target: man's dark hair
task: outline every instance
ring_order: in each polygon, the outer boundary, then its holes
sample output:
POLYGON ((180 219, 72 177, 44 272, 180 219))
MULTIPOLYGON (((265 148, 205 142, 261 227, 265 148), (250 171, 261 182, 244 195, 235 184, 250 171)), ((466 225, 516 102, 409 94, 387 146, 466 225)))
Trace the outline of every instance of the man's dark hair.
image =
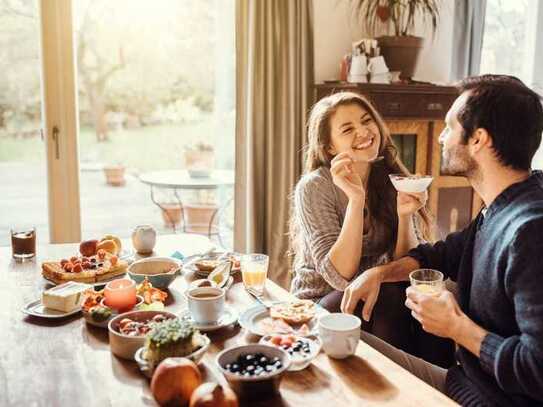
POLYGON ((467 142, 477 128, 484 128, 491 136, 493 143, 493 148, 497 157, 503 165, 520 170, 527 170, 531 168, 531 161, 540 144, 543 130, 543 109, 541 96, 529 88, 520 80, 512 75, 488 75, 469 77, 461 81, 457 87, 461 93, 469 90, 469 95, 465 104, 458 114, 458 120, 463 128, 463 142, 467 142))

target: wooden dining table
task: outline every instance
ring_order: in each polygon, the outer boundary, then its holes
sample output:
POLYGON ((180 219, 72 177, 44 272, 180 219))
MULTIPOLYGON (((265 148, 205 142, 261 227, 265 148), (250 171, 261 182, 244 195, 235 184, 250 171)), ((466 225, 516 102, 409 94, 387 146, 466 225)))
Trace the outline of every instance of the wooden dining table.
MULTIPOLYGON (((107 330, 88 325, 80 313, 60 320, 50 320, 26 315, 21 311, 28 302, 38 299, 48 283, 41 277, 41 263, 46 260, 67 258, 78 253, 78 244, 51 244, 38 246, 36 258, 31 262, 18 263, 11 259, 11 247, 0 247, 0 345, 0 406, 156 406, 149 385, 149 381, 139 370, 135 362, 121 359, 110 353, 107 330)), ((355 355, 343 360, 334 360, 321 351, 309 367, 301 371, 285 373, 277 397, 244 405, 259 406, 417 406, 454 406, 454 402, 360 340, 355 355)), ((223 349, 259 340, 236 324, 207 334, 213 343, 199 365, 204 381, 226 382, 216 365, 216 355, 223 349)), ((178 234, 158 237, 155 255, 170 255, 177 251, 186 256, 204 252, 212 246, 205 236, 178 234)), ((168 291, 166 310, 178 313, 187 308, 183 292, 194 277, 192 272, 186 272, 175 280, 168 291)), ((227 303, 241 313, 249 307, 255 305, 255 299, 246 292, 238 277, 227 293, 227 303)), ((266 283, 265 300, 290 300, 294 297, 269 279, 266 283)), ((132 247, 128 241, 124 241, 125 247, 132 247)))

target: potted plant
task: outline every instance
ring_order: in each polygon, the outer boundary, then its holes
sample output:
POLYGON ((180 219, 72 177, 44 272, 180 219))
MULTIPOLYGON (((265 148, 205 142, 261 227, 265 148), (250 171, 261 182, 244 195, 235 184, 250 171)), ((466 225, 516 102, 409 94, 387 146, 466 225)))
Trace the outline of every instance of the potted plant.
POLYGON ((184 151, 185 165, 191 177, 208 177, 214 167, 215 156, 214 152, 214 148, 211 144, 200 141, 197 143, 185 146, 184 151))
POLYGON ((392 31, 394 35, 383 35, 377 38, 381 52, 388 66, 391 71, 401 71, 401 78, 412 78, 419 54, 423 44, 423 37, 413 36, 415 25, 415 19, 417 15, 422 16, 424 23, 430 21, 433 35, 436 31, 439 17, 439 0, 350 0, 357 15, 365 24, 369 34, 375 36, 383 32, 387 34, 392 31))
POLYGON ((109 165, 105 165, 103 168, 105 175, 107 184, 113 186, 124 186, 126 182, 125 177, 125 167, 120 164, 111 164, 109 165))

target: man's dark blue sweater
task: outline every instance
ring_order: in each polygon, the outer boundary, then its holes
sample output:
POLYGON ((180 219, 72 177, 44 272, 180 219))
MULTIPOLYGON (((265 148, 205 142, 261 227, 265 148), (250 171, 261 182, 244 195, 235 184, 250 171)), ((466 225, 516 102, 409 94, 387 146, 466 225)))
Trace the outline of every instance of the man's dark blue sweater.
POLYGON ((467 316, 489 333, 483 341, 479 358, 462 347, 456 352, 459 365, 449 370, 447 376, 447 394, 463 405, 543 406, 543 173, 535 170, 527 180, 512 185, 500 194, 488 208, 485 214, 481 214, 464 230, 450 235, 444 240, 433 245, 421 245, 407 253, 420 263, 421 267, 438 269, 457 283, 460 307, 467 316))

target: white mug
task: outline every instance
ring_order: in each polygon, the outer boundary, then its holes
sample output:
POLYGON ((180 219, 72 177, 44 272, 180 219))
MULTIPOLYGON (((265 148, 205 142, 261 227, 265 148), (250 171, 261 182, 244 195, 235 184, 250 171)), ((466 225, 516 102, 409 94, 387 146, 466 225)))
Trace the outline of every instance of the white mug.
POLYGON ((225 300, 225 292, 223 289, 216 287, 201 287, 197 288, 189 289, 186 293, 189 311, 192 318, 196 323, 204 325, 217 323, 222 315, 224 310, 225 300))
POLYGON ((360 330, 361 322, 359 318, 353 315, 340 313, 332 313, 320 317, 318 325, 319 333, 323 348, 326 354, 332 358, 341 359, 351 356, 355 353, 360 337, 360 330))
POLYGON ((351 65, 349 73, 352 76, 358 76, 367 75, 368 71, 367 66, 367 60, 365 56, 366 55, 354 55, 351 61, 351 65))
POLYGON ((367 67, 369 71, 373 74, 380 74, 384 73, 389 72, 389 70, 386 64, 385 60, 383 56, 378 56, 370 59, 370 60, 367 67))

